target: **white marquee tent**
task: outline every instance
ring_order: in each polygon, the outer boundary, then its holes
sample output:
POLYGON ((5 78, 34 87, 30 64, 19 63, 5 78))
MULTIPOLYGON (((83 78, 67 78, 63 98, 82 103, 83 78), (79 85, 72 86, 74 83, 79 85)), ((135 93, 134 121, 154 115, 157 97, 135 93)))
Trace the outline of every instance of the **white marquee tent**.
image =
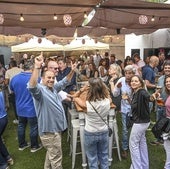
POLYGON ((41 38, 41 43, 38 42, 38 37, 34 37, 32 38, 27 42, 17 45, 11 47, 11 51, 14 52, 26 52, 30 51, 28 52, 35 51, 63 51, 64 49, 63 45, 55 44, 54 44, 49 40, 48 40, 45 38, 41 38))
POLYGON ((96 49, 100 50, 109 49, 109 44, 104 43, 100 42, 95 42, 95 40, 86 35, 87 36, 79 37, 78 37, 70 42, 70 44, 64 46, 64 50, 66 51, 81 50, 96 50, 96 49))
POLYGON ((97 50, 95 49, 102 50, 108 50, 109 48, 109 44, 104 43, 100 42, 95 42, 95 40, 87 36, 82 36, 84 37, 79 37, 71 41, 70 44, 63 46, 64 45, 54 44, 49 40, 48 40, 45 38, 41 38, 41 43, 38 42, 38 37, 34 37, 32 38, 27 42, 17 45, 11 47, 11 51, 14 52, 24 52, 41 51, 63 51, 88 50, 97 50), (83 42, 84 40, 84 44, 83 42))

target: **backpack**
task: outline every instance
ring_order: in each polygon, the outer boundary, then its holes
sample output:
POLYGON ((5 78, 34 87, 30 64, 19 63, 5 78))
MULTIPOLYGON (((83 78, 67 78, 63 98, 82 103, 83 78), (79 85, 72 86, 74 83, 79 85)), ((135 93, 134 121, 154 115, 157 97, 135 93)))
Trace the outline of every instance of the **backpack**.
POLYGON ((170 119, 165 117, 163 117, 159 119, 155 124, 152 129, 152 133, 154 134, 155 138, 160 139, 162 135, 163 132, 168 133, 170 130, 170 119))

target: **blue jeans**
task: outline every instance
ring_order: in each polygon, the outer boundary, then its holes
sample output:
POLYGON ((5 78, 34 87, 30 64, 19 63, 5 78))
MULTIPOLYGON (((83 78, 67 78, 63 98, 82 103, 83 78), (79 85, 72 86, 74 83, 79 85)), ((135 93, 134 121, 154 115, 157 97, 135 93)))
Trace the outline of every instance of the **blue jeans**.
POLYGON ((126 114, 125 113, 121 113, 122 115, 122 149, 124 150, 128 150, 128 144, 129 146, 128 139, 128 131, 126 125, 126 114))
POLYGON ((165 113, 166 111, 165 107, 159 106, 157 106, 156 118, 157 122, 160 118, 165 117, 165 113))
POLYGON ((93 133, 85 131, 84 134, 84 139, 85 149, 88 160, 89 169, 98 169, 98 164, 99 164, 101 169, 109 169, 108 158, 108 150, 109 142, 108 131, 101 132, 97 132, 93 133))
POLYGON ((37 117, 24 117, 18 116, 19 121, 18 128, 18 135, 19 147, 21 147, 21 148, 27 145, 27 142, 25 140, 25 135, 26 127, 27 123, 29 123, 30 129, 30 134, 31 148, 37 148, 39 147, 38 140, 38 128, 37 117))
POLYGON ((0 169, 2 164, 3 165, 7 164, 7 161, 10 157, 9 153, 7 149, 2 140, 2 135, 7 125, 8 121, 7 116, 4 116, 6 117, 0 118, 0 169))
POLYGON ((11 103, 13 107, 14 115, 15 113, 15 118, 18 119, 17 111, 16 110, 16 106, 15 95, 16 94, 13 93, 9 94, 9 100, 11 103))

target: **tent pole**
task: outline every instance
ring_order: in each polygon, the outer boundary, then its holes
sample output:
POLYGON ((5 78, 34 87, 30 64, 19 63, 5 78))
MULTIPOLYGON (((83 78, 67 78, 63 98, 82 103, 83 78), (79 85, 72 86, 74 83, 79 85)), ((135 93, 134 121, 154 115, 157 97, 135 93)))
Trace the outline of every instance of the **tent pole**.
POLYGON ((63 55, 65 58, 65 50, 63 50, 63 55))

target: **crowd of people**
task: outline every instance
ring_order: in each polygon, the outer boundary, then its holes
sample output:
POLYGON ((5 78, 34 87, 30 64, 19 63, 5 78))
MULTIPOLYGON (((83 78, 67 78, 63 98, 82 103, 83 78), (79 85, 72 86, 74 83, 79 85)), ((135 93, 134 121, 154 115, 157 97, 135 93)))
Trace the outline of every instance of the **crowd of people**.
MULTIPOLYGON (((121 139, 122 158, 127 159, 130 150, 131 164, 130 169, 149 169, 149 159, 145 133, 152 123, 150 116, 151 113, 155 112, 155 118, 157 121, 162 117, 170 118, 170 61, 166 59, 165 54, 162 52, 143 60, 137 52, 132 57, 128 56, 122 61, 117 59, 115 54, 110 54, 106 51, 102 56, 97 49, 95 54, 87 57, 87 52, 78 58, 72 57, 53 57, 45 58, 42 53, 38 56, 33 56, 29 57, 25 53, 22 60, 19 64, 12 56, 7 71, 0 62, 0 157, 0 169, 8 169, 10 164, 14 162, 2 139, 2 135, 5 131, 8 120, 7 111, 11 105, 15 115, 14 123, 18 124, 18 150, 23 151, 30 146, 30 152, 34 153, 44 147, 46 150, 44 169, 62 169, 62 156, 61 133, 67 129, 67 117, 68 109, 72 107, 72 102, 79 105, 85 111, 85 131, 84 138, 85 148, 89 169, 96 168, 109 169, 108 156, 108 142, 109 138, 108 133, 107 119, 108 113, 112 102, 116 107, 116 113, 121 113, 122 129, 122 141, 121 139), (86 81, 85 87, 87 90, 85 101, 76 96, 75 92, 79 89, 77 82, 86 81), (133 121, 133 125, 130 131, 130 137, 126 122, 126 115, 131 112, 133 121), (30 125, 30 144, 25 140, 25 135, 27 123, 30 125), (40 144, 38 141, 38 136, 40 139, 40 144)), ((170 169, 170 155, 169 151, 170 143, 170 133, 164 133, 162 139, 156 139, 150 143, 153 145, 164 144, 165 151, 167 156, 164 169, 170 169)))

